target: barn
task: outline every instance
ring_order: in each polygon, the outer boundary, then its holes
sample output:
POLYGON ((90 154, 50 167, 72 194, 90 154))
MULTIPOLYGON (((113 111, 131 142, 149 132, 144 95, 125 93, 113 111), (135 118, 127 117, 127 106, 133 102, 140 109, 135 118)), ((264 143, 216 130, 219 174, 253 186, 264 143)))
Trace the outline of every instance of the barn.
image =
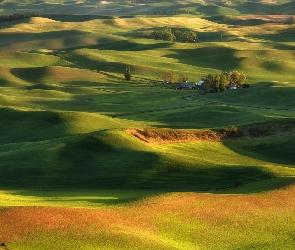
POLYGON ((195 89, 196 87, 196 83, 194 82, 184 82, 181 84, 181 88, 184 89, 195 89))

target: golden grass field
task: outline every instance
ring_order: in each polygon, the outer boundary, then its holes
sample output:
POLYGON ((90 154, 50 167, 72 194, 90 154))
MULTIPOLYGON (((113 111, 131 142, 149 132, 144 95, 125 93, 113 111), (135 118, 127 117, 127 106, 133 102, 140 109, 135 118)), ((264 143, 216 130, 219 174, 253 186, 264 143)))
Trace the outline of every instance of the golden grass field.
POLYGON ((294 240, 292 236, 294 231, 294 187, 258 194, 239 195, 203 193, 171 193, 147 198, 128 204, 96 209, 55 207, 14 207, 2 209, 0 216, 1 223, 0 234, 2 238, 9 242, 9 249, 29 249, 28 241, 33 246, 39 244, 39 248, 45 248, 66 249, 70 247, 77 249, 172 249, 233 249, 237 247, 243 249, 251 247, 262 249, 266 246, 270 249, 290 249, 294 240))

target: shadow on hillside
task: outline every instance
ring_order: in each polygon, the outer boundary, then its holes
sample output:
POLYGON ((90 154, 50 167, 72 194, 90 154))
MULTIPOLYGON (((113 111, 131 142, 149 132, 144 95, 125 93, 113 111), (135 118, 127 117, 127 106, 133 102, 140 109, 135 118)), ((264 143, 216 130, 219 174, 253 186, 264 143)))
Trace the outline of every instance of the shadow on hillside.
MULTIPOLYGON (((3 115, 9 122, 4 123, 7 127, 2 126, 1 131, 5 135, 6 143, 14 142, 14 145, 1 145, 1 151, 6 153, 1 155, 0 168, 1 173, 0 177, 1 187, 7 189, 87 189, 149 190, 164 191, 196 191, 229 188, 235 185, 236 180, 241 179, 246 183, 272 178, 272 174, 264 171, 255 166, 231 167, 221 165, 215 166, 200 167, 197 162, 187 162, 187 159, 175 158, 155 152, 148 146, 132 137, 108 131, 101 131, 83 135, 79 135, 62 139, 61 134, 57 133, 53 127, 62 125, 66 126, 59 116, 45 112, 38 113, 34 112, 11 112, 5 108, 3 115), (14 134, 19 126, 23 128, 18 133, 14 134), (40 140, 35 144, 29 141, 40 140), (16 124, 14 119, 20 119, 16 124), (36 115, 38 119, 33 119, 36 115)), ((102 202, 100 200, 91 202, 102 202)))
POLYGON ((215 190, 210 192, 210 193, 215 194, 250 194, 263 192, 272 191, 280 189, 285 189, 295 184, 295 177, 291 177, 287 176, 289 177, 277 177, 264 180, 243 185, 233 188, 221 190, 215 190))
MULTIPOLYGON (((26 33, 18 32, 4 32, 0 34, 0 46, 11 45, 14 43, 20 43, 25 41, 40 40, 44 40, 44 41, 48 39, 52 40, 53 39, 59 39, 66 38, 68 39, 74 37, 81 36, 89 34, 89 32, 82 31, 78 30, 62 30, 60 31, 54 31, 37 33, 24 32, 26 33)), ((51 48, 46 48, 49 49, 51 48)))
POLYGON ((115 19, 115 17, 110 15, 96 15, 78 14, 72 14, 74 15, 68 14, 42 14, 41 16, 45 18, 48 18, 56 21, 67 22, 83 22, 90 21, 98 19, 115 19))
MULTIPOLYGON (((274 43, 275 42, 293 42, 294 40, 294 33, 290 32, 283 32, 283 31, 276 34, 262 35, 253 35, 252 37, 256 39, 263 40, 266 42, 274 43)), ((280 46, 279 44, 278 46, 280 46)))
MULTIPOLYGON (((0 168, 1 173, 0 178, 1 187, 5 189, 93 189, 132 190, 142 190, 154 192, 197 191, 204 191, 231 188, 239 184, 240 179, 244 184, 276 177, 271 173, 267 172, 257 166, 248 166, 238 167, 221 165, 204 167, 193 161, 189 162, 184 158, 171 158, 164 154, 159 154, 143 143, 134 138, 121 136, 103 131, 62 139, 62 135, 65 137, 64 122, 57 114, 49 112, 23 112, 6 109, 1 109, 2 122, 1 132, 2 141, 15 144, 1 145, 0 168), (44 141, 43 145, 28 143, 35 140, 44 141)), ((254 143, 242 144, 224 143, 227 147, 243 155, 248 153, 253 157, 252 150, 264 160, 272 157, 277 154, 281 154, 280 162, 287 159, 290 163, 295 161, 292 150, 295 146, 295 136, 278 142, 269 142, 261 140, 254 143)), ((117 200, 111 199, 89 199, 88 202, 109 204, 126 202, 131 199, 122 198, 117 200)))
POLYGON ((213 4, 204 5, 197 7, 196 11, 197 11, 205 15, 219 15, 217 14, 225 13, 229 15, 235 15, 239 14, 239 10, 238 12, 235 7, 230 7, 223 4, 218 4, 218 2, 215 2, 214 6, 213 4))
MULTIPOLYGON (((273 163, 286 165, 290 167, 295 168, 295 156, 294 152, 295 144, 295 135, 285 135, 287 136, 273 137, 265 137, 253 139, 250 141, 246 141, 224 142, 223 144, 230 149, 235 152, 239 154, 247 156, 253 158, 273 163)), ((269 131, 259 131, 256 133, 266 133, 269 131)))
POLYGON ((151 43, 144 43, 146 44, 141 43, 131 42, 128 40, 123 40, 119 41, 105 44, 101 44, 92 46, 92 48, 96 48, 102 50, 108 50, 127 51, 137 51, 152 50, 170 47, 172 43, 163 41, 160 42, 152 40, 151 39, 151 43))
POLYGON ((41 141, 49 139, 56 138, 66 135, 66 127, 63 121, 57 113, 48 111, 20 111, 12 109, 6 108, 0 108, 0 120, 1 118, 0 130, 1 144, 31 142, 41 141))
MULTIPOLYGON (((267 82, 254 83, 249 89, 240 89, 236 91, 226 91, 221 93, 201 94, 204 93, 196 90, 176 90, 186 93, 187 97, 191 97, 191 99, 184 99, 183 102, 160 107, 151 109, 148 103, 142 108, 120 110, 113 116, 126 119, 149 122, 156 122, 158 127, 192 129, 203 128, 228 127, 234 125, 238 126, 246 124, 265 122, 279 122, 275 114, 280 114, 283 121, 292 116, 294 109, 295 102, 294 100, 295 88, 288 85, 284 86, 279 83, 267 82)), ((139 97, 144 100, 145 96, 139 97)))
MULTIPOLYGON (((203 168, 198 167, 189 169, 184 166, 181 159, 177 162, 169 162, 153 152, 141 151, 126 149, 116 149, 108 145, 99 139, 92 137, 87 137, 80 141, 64 142, 64 146, 58 150, 58 160, 55 164, 60 167, 54 167, 51 171, 46 162, 42 162, 42 166, 37 167, 32 164, 24 166, 20 161, 15 160, 14 165, 9 168, 6 165, 5 157, 0 165, 2 173, 0 177, 2 188, 11 189, 79 189, 93 190, 95 189, 126 190, 139 190, 159 193, 160 192, 188 192, 205 191, 232 188, 239 184, 238 181, 242 180, 244 184, 275 177, 273 175, 253 166, 237 167, 228 167, 224 166, 203 168)), ((126 199, 111 200, 91 199, 89 202, 106 204, 126 202, 126 199)), ((16 152, 13 156, 17 156, 16 152)))
POLYGON ((261 2, 258 2, 248 1, 241 4, 240 4, 235 8, 242 14, 269 14, 270 12, 277 11, 279 7, 279 5, 269 4, 265 4, 261 2))
POLYGON ((230 48, 222 47, 202 47, 204 48, 176 50, 170 50, 175 53, 166 56, 166 57, 176 59, 181 63, 205 68, 209 68, 216 69, 219 65, 219 70, 226 71, 230 71, 234 67, 242 62, 244 58, 237 58, 235 55, 236 50, 230 48), (217 66, 217 62, 219 62, 217 66))
MULTIPOLYGON (((215 192, 219 191, 230 190, 239 186, 263 180, 274 178, 272 174, 265 172, 254 166, 236 167, 223 167, 193 170, 190 171, 186 170, 168 170, 162 173, 148 174, 144 173, 150 172, 157 162, 153 163, 146 161, 144 167, 135 168, 127 165, 121 165, 114 168, 91 163, 92 159, 87 159, 88 154, 81 156, 83 153, 79 152, 80 158, 84 163, 79 162, 73 163, 78 157, 72 159, 73 165, 66 165, 67 170, 57 173, 53 173, 42 170, 37 170, 33 168, 23 169, 18 168, 18 172, 14 167, 4 172, 4 176, 0 176, 1 184, 2 188, 12 190, 61 190, 115 190, 119 190, 128 196, 128 192, 134 192, 136 189, 140 194, 136 197, 117 197, 115 200, 113 197, 101 199, 87 198, 72 199, 71 201, 85 201, 92 203, 115 204, 129 202, 134 200, 143 198, 148 195, 170 192, 215 192), (50 174, 51 178, 46 175, 50 174)), ((134 156, 130 160, 136 160, 136 156, 152 157, 151 160, 156 160, 155 155, 151 154, 141 155, 134 151, 134 156)), ((105 165, 113 163, 114 159, 108 160, 105 165)), ((119 154, 116 165, 122 160, 119 154)), ((47 197, 46 193, 39 197, 47 197)), ((26 195, 25 191, 18 194, 26 195)), ((55 201, 51 197, 48 201, 55 201)), ((4 166, 0 166, 2 172, 4 166)))
POLYGON ((235 17, 224 15, 213 15, 215 16, 206 17, 206 21, 207 20, 221 24, 227 24, 233 26, 252 26, 261 25, 269 22, 259 19, 250 19, 244 20, 238 19, 235 17))
POLYGON ((205 6, 201 6, 197 8, 197 11, 202 13, 206 15, 211 15, 213 16, 217 14, 217 15, 221 13, 225 13, 228 15, 237 15, 238 13, 243 14, 253 14, 266 15, 274 13, 278 13, 289 14, 293 15, 294 13, 294 1, 290 1, 286 3, 282 4, 271 4, 273 3, 268 4, 263 2, 257 1, 258 2, 250 1, 245 1, 242 3, 238 3, 234 6, 229 6, 225 4, 222 2, 215 2, 214 4, 205 6))
POLYGON ((244 41, 244 38, 234 35, 229 32, 213 31, 202 31, 197 34, 198 36, 196 43, 203 42, 218 42, 235 41, 244 41))
MULTIPOLYGON (((84 203, 102 205, 100 204, 106 205, 127 204, 131 202, 140 201, 145 198, 165 194, 169 192, 175 192, 175 191, 160 189, 151 189, 147 190, 139 189, 90 189, 92 190, 84 189, 76 189, 74 188, 70 190, 66 189, 59 189, 53 188, 51 189, 36 189, 18 190, 6 192, 7 194, 42 198, 41 203, 47 202, 52 203, 56 203, 65 202, 67 206, 71 206, 71 203, 75 203, 79 202, 83 207, 83 203, 88 206, 84 203)), ((295 177, 276 177, 263 180, 244 184, 239 178, 233 183, 237 186, 222 189, 218 189, 201 191, 182 190, 179 192, 189 192, 210 193, 215 195, 222 194, 251 194, 287 188, 295 184, 295 177)))
POLYGON ((0 24, 1 29, 6 28, 11 28, 15 26, 15 25, 29 23, 31 20, 31 18, 25 18, 17 20, 3 21, 1 19, 0 24))
POLYGON ((274 49, 281 50, 286 50, 295 51, 295 45, 290 44, 286 45, 288 44, 278 44, 274 46, 274 49))
POLYGON ((47 85, 41 83, 43 77, 48 76, 49 73, 50 75, 50 67, 36 67, 32 68, 12 68, 10 71, 12 75, 18 78, 23 80, 28 81, 31 83, 38 83, 31 86, 28 86, 27 89, 30 90, 35 88, 40 89, 41 87, 44 89, 54 89, 54 87, 47 85))

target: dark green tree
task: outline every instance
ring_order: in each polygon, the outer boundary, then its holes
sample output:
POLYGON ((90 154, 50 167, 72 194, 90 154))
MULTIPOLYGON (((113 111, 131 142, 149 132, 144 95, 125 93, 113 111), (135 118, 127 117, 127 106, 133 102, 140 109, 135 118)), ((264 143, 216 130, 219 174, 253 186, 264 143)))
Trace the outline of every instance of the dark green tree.
POLYGON ((239 71, 233 71, 229 72, 221 72, 215 75, 210 74, 205 78, 204 83, 209 89, 210 87, 210 91, 214 93, 219 92, 221 92, 227 89, 228 85, 231 84, 235 85, 238 87, 245 83, 244 82, 247 77, 242 73, 237 72, 239 71))
POLYGON ((238 84, 243 84, 246 78, 246 76, 242 73, 237 72, 239 71, 231 71, 233 72, 229 72, 229 78, 231 83, 238 84))
POLYGON ((215 86, 216 92, 218 91, 221 92, 225 90, 226 90, 226 88, 229 82, 228 75, 228 73, 226 72, 220 72, 222 73, 218 73, 215 77, 215 82, 216 88, 215 86))
POLYGON ((204 80, 204 84, 206 87, 212 89, 209 91, 216 92, 217 92, 216 84, 215 83, 215 79, 213 75, 211 74, 209 74, 204 80))
POLYGON ((125 79, 127 80, 131 80, 131 71, 129 65, 127 68, 126 66, 125 73, 125 79))

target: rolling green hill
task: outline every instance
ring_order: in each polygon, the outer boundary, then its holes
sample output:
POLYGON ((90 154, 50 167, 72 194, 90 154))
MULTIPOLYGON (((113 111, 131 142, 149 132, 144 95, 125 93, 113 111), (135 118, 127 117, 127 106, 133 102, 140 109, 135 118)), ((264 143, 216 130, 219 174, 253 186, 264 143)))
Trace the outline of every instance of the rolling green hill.
POLYGON ((294 1, 168 1, 21 1, 6 0, 0 2, 3 15, 27 12, 41 14, 36 17, 0 22, 0 243, 5 242, 10 249, 160 249, 293 249, 294 179, 295 174, 294 141, 295 42, 294 1), (182 74, 190 81, 196 82, 210 74, 234 70, 245 73, 250 87, 216 93, 200 90, 177 90, 179 78, 182 74), (142 38, 141 33, 165 28, 196 32, 198 39, 193 43, 182 43, 142 38), (225 139, 212 137, 216 130, 233 132, 239 131, 242 135, 225 139), (171 72, 176 76, 173 84, 163 84, 163 71, 171 72), (128 81, 123 78, 127 65, 131 68, 132 80, 128 81), (146 131, 141 137, 131 135, 130 130, 146 131), (189 135, 195 132, 202 135, 203 140, 192 139, 189 135), (153 136, 151 143, 147 138, 153 136))
MULTIPOLYGON (((184 16, 158 17, 153 16, 115 17, 97 17, 81 16, 75 20, 72 16, 53 15, 46 17, 35 17, 25 21, 5 22, 2 30, 1 73, 2 90, 0 102, 2 106, 1 117, 6 121, 2 126, 2 140, 3 154, 2 169, 7 171, 8 166, 19 159, 18 163, 2 177, 3 186, 17 186, 22 183, 15 173, 21 169, 29 169, 36 182, 29 180, 24 181, 28 187, 39 186, 42 182, 45 189, 52 186, 69 187, 75 183, 80 187, 97 188, 112 188, 111 179, 118 179, 114 182, 114 188, 120 185, 125 188, 150 188, 178 190, 198 190, 228 187, 234 180, 227 183, 222 175, 232 175, 231 170, 223 170, 217 173, 213 182, 209 177, 207 183, 194 183, 195 176, 207 176, 210 169, 217 167, 197 162, 198 156, 192 156, 191 160, 177 158, 161 153, 162 150, 147 147, 142 156, 144 164, 136 161, 138 153, 131 150, 124 152, 114 150, 109 141, 100 145, 101 137, 107 137, 112 133, 120 133, 112 140, 119 141, 126 128, 146 127, 184 129, 196 129, 215 128, 287 121, 293 118, 294 56, 292 52, 293 44, 291 36, 295 24, 265 22, 258 24, 234 27, 230 25, 201 17, 184 16), (245 73, 252 88, 215 94, 205 94, 201 91, 175 91, 175 85, 160 85, 163 71, 171 71, 176 75, 184 74, 190 81, 197 81, 211 72, 238 70, 245 73), (136 34, 140 31, 160 27, 185 28, 196 31, 199 39, 194 43, 177 43, 141 38, 136 34), (131 181, 129 176, 116 177, 118 169, 111 168, 117 164, 137 180, 131 181), (122 78, 126 65, 131 66, 133 78, 131 82, 127 82, 122 78), (82 164, 87 165, 86 178, 75 180, 83 173, 72 171, 82 164), (60 177, 67 173, 66 168, 74 175, 69 182, 61 181, 60 177), (36 160, 28 161, 21 160, 24 153, 28 158, 31 152, 33 156, 40 155, 36 160), (51 159, 40 168, 37 164, 41 158, 51 159), (105 146, 110 151, 110 155, 98 154, 105 146), (182 179, 178 189, 172 186, 176 179, 182 179), (170 175, 163 183, 159 182, 163 173, 170 175), (55 173, 55 166, 64 166, 65 170, 55 173), (20 144, 20 150, 10 150, 10 143, 14 144, 13 148, 20 144), (205 170, 197 171, 204 164, 205 170), (7 175, 16 177, 8 180, 7 175), (79 159, 79 150, 83 152, 79 159), (194 176, 187 179, 183 176, 194 176)), ((264 164, 252 169, 256 163, 245 167, 259 172, 250 177, 246 173, 244 177, 248 182, 275 177, 278 173, 270 166, 265 173, 264 164)), ((216 169, 226 169, 226 164, 222 164, 216 169)), ((128 138, 126 145, 132 144, 128 138)))

